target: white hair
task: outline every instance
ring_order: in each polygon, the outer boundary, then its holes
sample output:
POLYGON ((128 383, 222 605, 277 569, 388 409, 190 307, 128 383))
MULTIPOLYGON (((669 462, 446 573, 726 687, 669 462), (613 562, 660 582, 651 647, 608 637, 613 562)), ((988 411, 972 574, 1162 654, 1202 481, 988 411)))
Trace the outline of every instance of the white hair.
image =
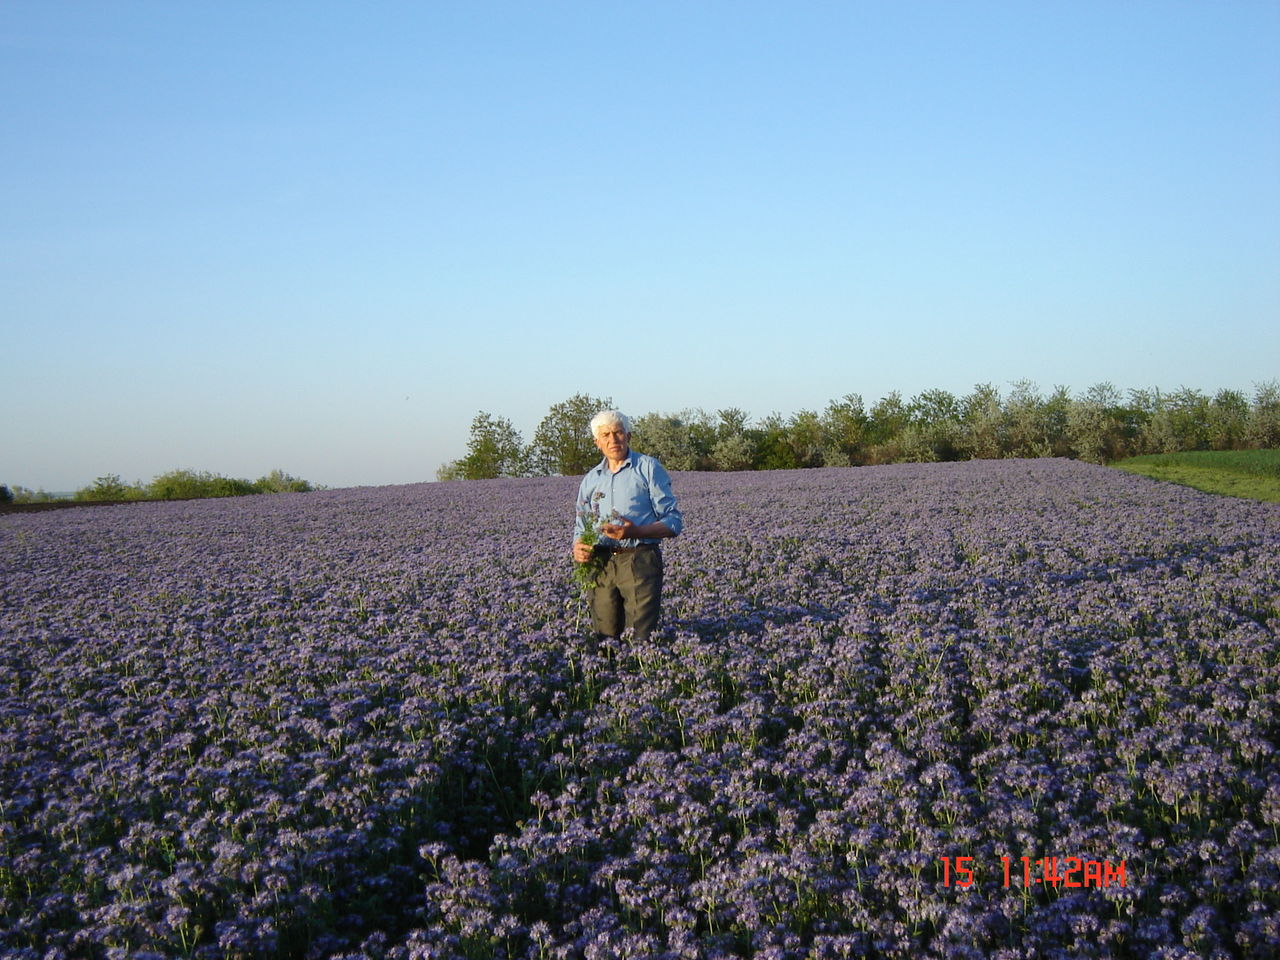
POLYGON ((619 425, 626 434, 632 434, 632 423, 626 415, 617 410, 604 410, 595 414, 589 424, 592 436, 596 436, 597 432, 601 427, 619 425))

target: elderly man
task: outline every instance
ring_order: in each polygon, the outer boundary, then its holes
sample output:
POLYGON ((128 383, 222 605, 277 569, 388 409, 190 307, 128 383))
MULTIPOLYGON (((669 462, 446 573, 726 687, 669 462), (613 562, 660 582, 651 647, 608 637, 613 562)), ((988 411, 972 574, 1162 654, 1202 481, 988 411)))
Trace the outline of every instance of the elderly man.
POLYGON ((589 599, 593 625, 601 638, 617 638, 629 626, 638 641, 646 640, 658 622, 663 576, 663 563, 658 540, 679 535, 683 524, 667 471, 655 458, 630 450, 631 423, 620 411, 610 410, 597 413, 590 422, 590 430, 605 459, 585 475, 579 488, 573 557, 578 564, 590 561, 594 550, 607 554, 605 566, 589 599), (598 522, 599 542, 594 548, 582 540, 586 522, 598 522))

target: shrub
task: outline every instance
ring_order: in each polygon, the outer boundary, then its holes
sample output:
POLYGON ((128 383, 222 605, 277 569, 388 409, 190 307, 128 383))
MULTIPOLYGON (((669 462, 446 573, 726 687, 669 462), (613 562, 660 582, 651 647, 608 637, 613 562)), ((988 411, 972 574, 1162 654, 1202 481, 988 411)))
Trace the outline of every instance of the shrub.
POLYGON ((675 415, 651 413, 635 419, 633 424, 632 447, 655 457, 661 461, 668 470, 695 470, 700 459, 691 428, 691 421, 700 414, 685 411, 675 415))
POLYGON ((601 455, 594 442, 588 423, 597 412, 613 408, 613 401, 608 398, 595 398, 582 394, 576 394, 567 400, 552 406, 537 428, 529 450, 529 460, 534 472, 550 475, 578 475, 600 463, 601 455))
POLYGON ((277 468, 253 483, 253 492, 260 493, 305 492, 311 492, 316 488, 307 481, 295 477, 277 468))
POLYGON ((156 477, 147 489, 148 498, 161 500, 206 498, 245 495, 258 492, 248 480, 228 478, 208 472, 179 469, 156 477))
POLYGON ((462 466, 461 461, 451 461, 441 465, 437 468, 436 477, 437 481, 442 482, 446 482, 466 479, 462 466))
POLYGON ((461 479, 487 479, 520 476, 527 471, 527 454, 520 435, 508 419, 500 417, 495 418, 482 411, 474 418, 471 428, 467 455, 455 464, 461 479))
MULTIPOLYGON (((147 485, 137 482, 131 485, 123 482, 118 475, 110 474, 98 478, 93 485, 76 491, 72 498, 78 501, 173 500, 212 498, 283 492, 309 492, 317 488, 311 484, 277 469, 254 482, 244 479, 226 477, 207 471, 178 469, 157 476, 147 485)), ((37 496, 19 487, 19 502, 56 499, 42 491, 37 496)))
POLYGON ((34 491, 20 485, 15 485, 11 491, 13 502, 18 504, 51 502, 62 498, 60 498, 42 489, 34 491))
POLYGON ((109 474, 96 479, 93 485, 76 491, 72 498, 78 501, 118 501, 146 499, 147 491, 139 481, 131 485, 123 482, 118 474, 109 474))

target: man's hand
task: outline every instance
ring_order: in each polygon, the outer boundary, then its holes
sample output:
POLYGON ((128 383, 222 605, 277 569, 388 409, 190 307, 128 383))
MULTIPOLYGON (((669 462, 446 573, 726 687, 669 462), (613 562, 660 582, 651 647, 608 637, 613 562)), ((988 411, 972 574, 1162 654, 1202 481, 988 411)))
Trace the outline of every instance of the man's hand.
POLYGON ((593 547, 577 539, 573 546, 573 554, 574 560, 578 563, 586 563, 592 557, 593 547))
POLYGON ((675 536, 672 530, 661 521, 657 521, 640 527, 627 518, 618 518, 616 522, 604 524, 601 528, 601 532, 606 536, 616 540, 633 539, 654 539, 667 538, 675 536))
POLYGON ((620 518, 618 523, 606 523, 601 527, 601 531, 604 535, 616 540, 636 538, 640 536, 639 529, 633 522, 626 518, 620 518))

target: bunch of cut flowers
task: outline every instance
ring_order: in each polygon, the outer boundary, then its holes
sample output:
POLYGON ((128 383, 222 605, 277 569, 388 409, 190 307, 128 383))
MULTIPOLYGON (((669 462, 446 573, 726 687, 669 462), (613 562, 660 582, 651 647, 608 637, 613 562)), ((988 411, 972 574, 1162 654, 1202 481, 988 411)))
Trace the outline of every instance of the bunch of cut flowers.
MULTIPOLYGON (((582 531, 578 539, 592 548, 591 558, 583 563, 574 563, 573 578, 585 596, 588 591, 597 587, 608 560, 608 551, 600 544, 601 528, 609 521, 599 516, 599 503, 604 497, 603 491, 597 491, 593 498, 581 500, 578 506, 578 515, 582 524, 582 531)), ((615 510, 610 520, 616 519, 617 515, 615 510)))

